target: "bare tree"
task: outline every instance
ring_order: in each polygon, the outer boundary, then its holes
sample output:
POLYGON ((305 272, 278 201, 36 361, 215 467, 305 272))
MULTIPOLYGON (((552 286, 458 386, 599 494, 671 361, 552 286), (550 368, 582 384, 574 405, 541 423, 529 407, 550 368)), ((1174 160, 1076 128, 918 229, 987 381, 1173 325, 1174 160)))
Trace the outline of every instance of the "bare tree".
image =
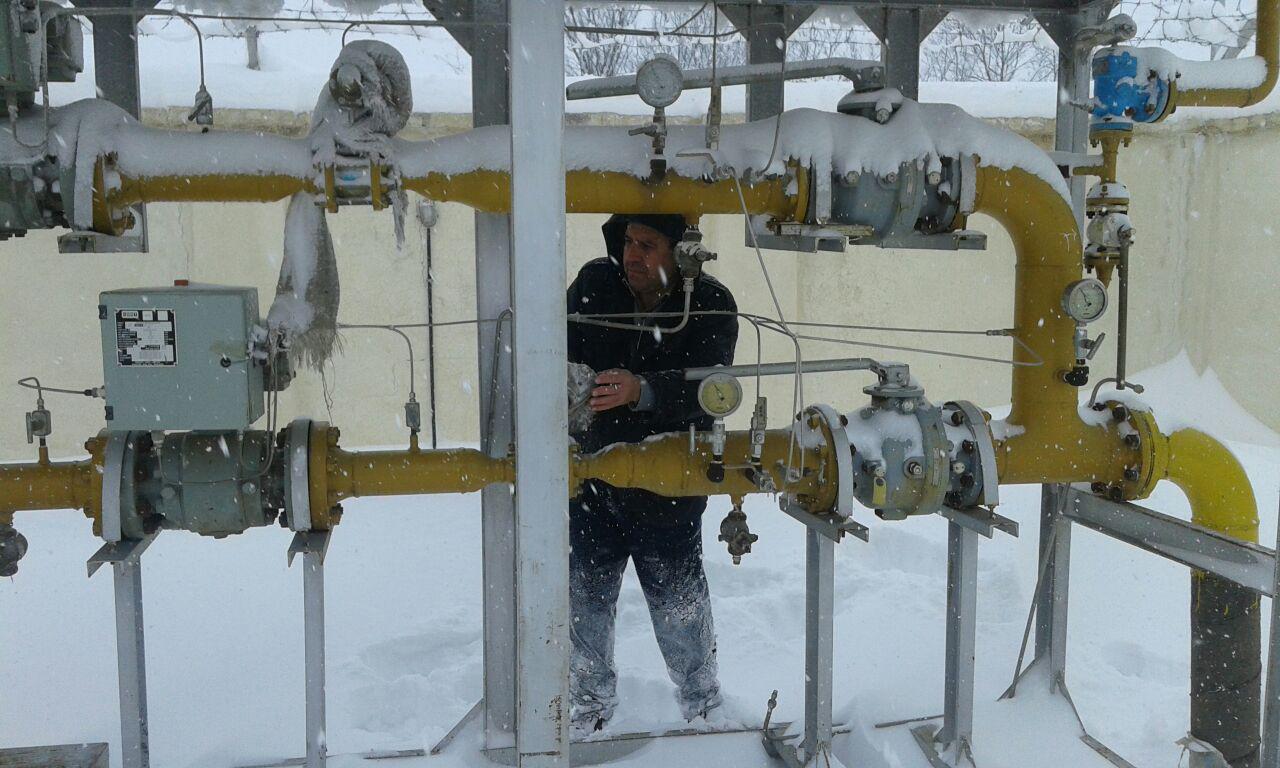
POLYGON ((924 79, 932 81, 1003 81, 1052 79, 1056 71, 1056 52, 1038 41, 1039 26, 1032 17, 1021 17, 993 26, 977 26, 969 24, 962 17, 948 16, 934 31, 923 51, 922 74, 924 79))
MULTIPOLYGON (((627 38, 611 31, 597 32, 567 31, 565 40, 567 75, 611 76, 627 71, 635 71, 630 66, 630 59, 634 58, 634 44, 627 38)), ((566 27, 589 27, 605 29, 632 29, 641 11, 630 6, 610 5, 606 6, 585 7, 567 6, 565 13, 566 27)))
POLYGON ((1226 59, 1239 57, 1256 35, 1256 3, 1245 0, 1143 0, 1137 3, 1132 0, 1123 4, 1122 9, 1139 21, 1139 33, 1135 42, 1153 44, 1181 44, 1185 47, 1204 49, 1209 59, 1226 59))

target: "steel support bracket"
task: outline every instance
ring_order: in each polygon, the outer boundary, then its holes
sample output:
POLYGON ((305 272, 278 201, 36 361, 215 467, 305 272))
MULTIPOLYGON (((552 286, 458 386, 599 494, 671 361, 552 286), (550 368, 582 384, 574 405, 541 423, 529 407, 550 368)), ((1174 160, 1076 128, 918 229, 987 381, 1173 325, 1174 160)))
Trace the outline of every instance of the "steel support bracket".
POLYGON ((325 692, 324 562, 332 531, 301 531, 296 533, 289 547, 287 558, 291 567, 295 555, 302 554, 303 560, 304 648, 306 736, 305 768, 324 768, 327 757, 325 692))
POLYGON ((1015 521, 1000 515, 991 510, 980 507, 969 509, 955 509, 948 507, 944 507, 937 513, 950 522, 975 532, 987 538, 992 538, 995 531, 999 531, 1015 537, 1019 536, 1019 524, 1015 521))

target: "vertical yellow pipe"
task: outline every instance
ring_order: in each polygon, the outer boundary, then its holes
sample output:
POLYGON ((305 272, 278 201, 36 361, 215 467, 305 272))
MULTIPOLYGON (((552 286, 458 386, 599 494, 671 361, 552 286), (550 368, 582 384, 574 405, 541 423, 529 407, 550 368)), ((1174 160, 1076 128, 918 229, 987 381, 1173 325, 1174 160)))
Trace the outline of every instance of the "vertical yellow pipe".
MULTIPOLYGON (((1258 726, 1261 712, 1261 639, 1259 595, 1235 583, 1198 569, 1191 573, 1191 734, 1218 747, 1231 765, 1254 765, 1260 741, 1258 726)), ((1190 503, 1194 523, 1245 541, 1258 541, 1257 505, 1252 486, 1240 462, 1220 442, 1196 430, 1184 429, 1169 434, 1166 477, 1181 489, 1190 503)))
POLYGON ((976 210, 997 220, 1010 235, 1016 253, 1014 334, 1027 348, 1015 344, 1012 380, 1012 408, 1008 421, 1015 433, 998 445, 997 460, 1001 483, 1122 482, 1125 468, 1139 462, 1136 450, 1126 447, 1117 429, 1085 423, 1078 414, 1078 390, 1064 381, 1061 375, 1075 364, 1074 323, 1060 306, 1065 287, 1082 276, 1083 252, 1075 216, 1068 202, 1046 181, 1020 168, 978 167, 976 210))

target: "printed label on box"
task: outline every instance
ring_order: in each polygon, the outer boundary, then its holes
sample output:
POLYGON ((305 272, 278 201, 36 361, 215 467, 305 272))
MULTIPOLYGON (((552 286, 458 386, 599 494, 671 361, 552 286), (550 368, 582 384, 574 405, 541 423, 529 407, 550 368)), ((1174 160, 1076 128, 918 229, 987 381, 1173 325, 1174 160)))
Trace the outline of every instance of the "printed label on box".
POLYGON ((176 366, 175 313, 169 309, 121 309, 116 311, 115 323, 116 329, 117 363, 122 366, 176 366))

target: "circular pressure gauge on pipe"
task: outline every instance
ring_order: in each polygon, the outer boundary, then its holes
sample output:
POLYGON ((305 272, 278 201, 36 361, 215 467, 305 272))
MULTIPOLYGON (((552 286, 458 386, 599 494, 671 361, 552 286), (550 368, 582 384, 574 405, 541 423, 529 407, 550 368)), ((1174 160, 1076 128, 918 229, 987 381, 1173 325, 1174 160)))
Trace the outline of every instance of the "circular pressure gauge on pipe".
POLYGON ((1108 298, 1106 288, 1097 278, 1085 278, 1074 282, 1067 286, 1062 299, 1062 307, 1069 317, 1080 323, 1091 323, 1103 315, 1108 305, 1108 298))
POLYGON ((699 404, 706 413, 717 418, 724 418, 736 411, 743 399, 743 393, 741 385, 735 377, 725 373, 715 373, 702 380, 698 387, 697 394, 699 404))
POLYGON ((641 65, 636 74, 636 87, 638 95, 649 106, 655 108, 665 108, 677 100, 683 90, 683 75, 679 65, 675 59, 666 55, 659 55, 641 65))

